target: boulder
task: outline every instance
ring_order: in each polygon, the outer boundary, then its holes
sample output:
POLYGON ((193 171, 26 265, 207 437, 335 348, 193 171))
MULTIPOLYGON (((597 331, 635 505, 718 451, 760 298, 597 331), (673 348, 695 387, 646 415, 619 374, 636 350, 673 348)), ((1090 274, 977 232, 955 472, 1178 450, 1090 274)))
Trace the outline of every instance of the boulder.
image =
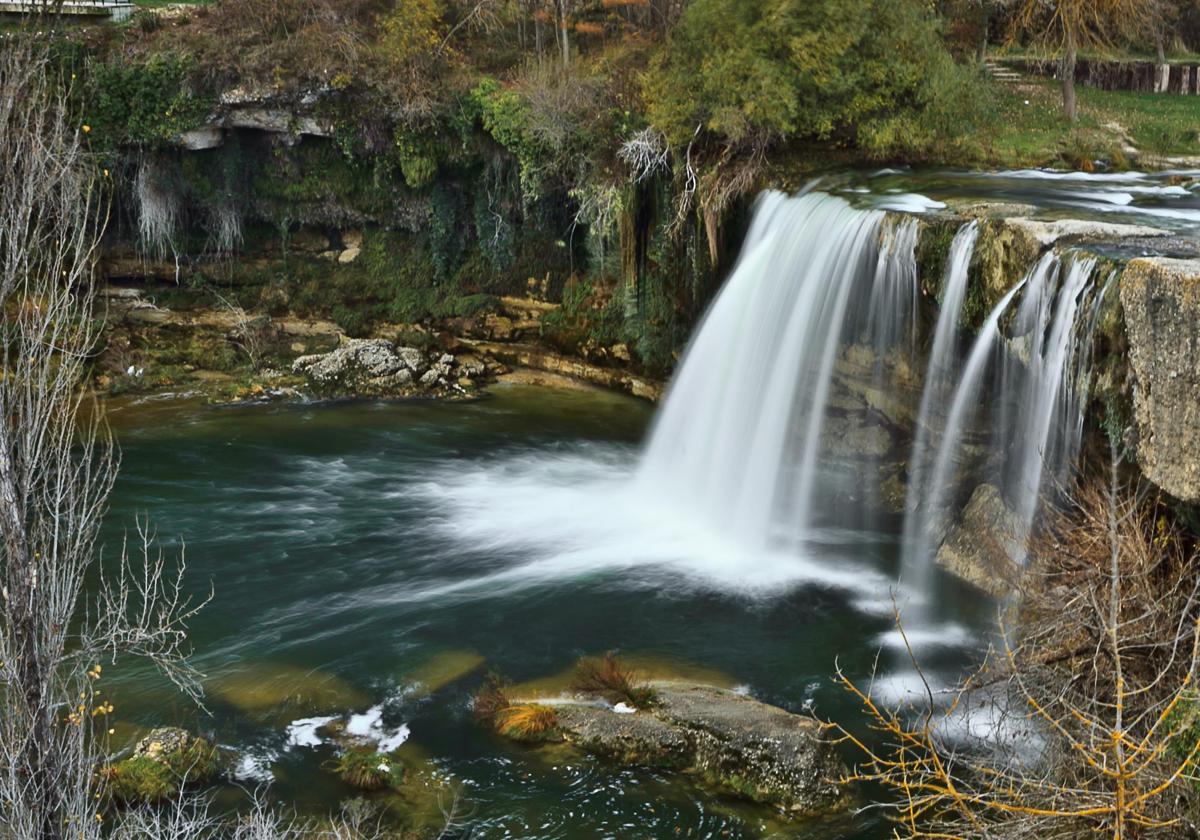
POLYGON ((554 704, 558 729, 564 739, 582 749, 622 763, 684 771, 730 793, 773 806, 793 817, 829 814, 847 805, 847 793, 841 782, 847 772, 820 722, 761 702, 731 690, 690 682, 656 681, 648 684, 656 697, 652 707, 632 711, 623 705, 613 706, 594 700, 573 699, 554 704))
POLYGON ((1133 405, 1136 430, 1136 456, 1142 471, 1150 481, 1179 500, 1191 503, 1200 502, 1200 260, 1144 258, 1130 261, 1120 280, 1120 298, 1124 314, 1131 367, 1134 378, 1133 405))
POLYGON ((426 354, 418 348, 410 347, 398 347, 396 352, 406 367, 415 375, 419 375, 426 371, 429 366, 426 354))
POLYGON ((381 339, 346 339, 337 349, 325 354, 302 356, 293 362, 293 372, 304 375, 317 395, 328 397, 345 396, 379 397, 401 395, 409 391, 414 379, 413 373, 391 342, 381 339))
POLYGON ((998 488, 991 484, 981 484, 973 493, 962 515, 960 522, 953 527, 938 552, 936 562, 948 572, 995 597, 1002 597, 1012 591, 1012 585, 1019 571, 1013 558, 1021 555, 1024 527, 1019 517, 1008 506, 998 488))
POLYGON ((684 731, 650 713, 619 714, 606 706, 580 704, 555 706, 558 726, 566 740, 586 751, 623 764, 666 769, 683 769, 690 765, 693 751, 684 731))
POLYGON ((135 746, 132 753, 133 758, 146 758, 165 763, 169 757, 181 753, 187 749, 192 739, 190 734, 185 730, 175 727, 164 727, 153 730, 139 741, 135 746))

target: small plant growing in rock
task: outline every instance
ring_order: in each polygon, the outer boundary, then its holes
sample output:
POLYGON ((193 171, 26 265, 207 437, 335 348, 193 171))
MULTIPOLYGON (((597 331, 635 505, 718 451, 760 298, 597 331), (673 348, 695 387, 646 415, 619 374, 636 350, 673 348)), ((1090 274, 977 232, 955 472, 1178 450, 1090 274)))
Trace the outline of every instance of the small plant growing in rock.
POLYGON ((348 785, 366 791, 375 791, 398 788, 403 784, 405 773, 402 763, 390 755, 367 749, 351 749, 341 754, 335 762, 333 768, 337 775, 348 785))
POLYGON ((507 684, 500 674, 493 672, 488 674, 483 685, 474 697, 473 704, 473 711, 476 717, 480 722, 492 724, 496 723, 498 716, 511 706, 511 702, 507 694, 507 684))
POLYGON ((624 702, 638 709, 650 707, 657 702, 657 695, 653 688, 638 679, 635 671, 623 664, 612 651, 601 657, 590 657, 582 659, 577 666, 572 688, 583 693, 600 695, 613 702, 624 702))
POLYGON ((494 716, 494 723, 499 734, 514 740, 534 742, 548 739, 557 727, 557 715, 554 709, 547 706, 536 704, 510 705, 494 716))

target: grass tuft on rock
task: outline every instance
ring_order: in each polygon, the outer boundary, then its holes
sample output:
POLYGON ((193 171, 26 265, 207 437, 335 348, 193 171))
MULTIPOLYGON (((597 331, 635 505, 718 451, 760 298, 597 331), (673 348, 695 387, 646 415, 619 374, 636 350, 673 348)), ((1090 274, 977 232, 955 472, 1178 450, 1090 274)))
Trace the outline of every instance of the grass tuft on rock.
POLYGON ((404 783, 405 771, 402 763, 390 755, 367 749, 351 749, 341 754, 333 764, 333 770, 347 785, 365 791, 376 791, 399 788, 404 783))
POLYGON ((586 657, 579 662, 572 688, 583 693, 600 695, 613 702, 624 702, 638 709, 653 706, 657 701, 657 695, 654 689, 639 679, 635 671, 624 664, 612 651, 601 657, 586 657))
POLYGON ((557 730, 557 714, 552 707, 532 703, 509 706, 495 715, 494 722, 497 732, 506 737, 514 740, 530 742, 545 740, 557 730))

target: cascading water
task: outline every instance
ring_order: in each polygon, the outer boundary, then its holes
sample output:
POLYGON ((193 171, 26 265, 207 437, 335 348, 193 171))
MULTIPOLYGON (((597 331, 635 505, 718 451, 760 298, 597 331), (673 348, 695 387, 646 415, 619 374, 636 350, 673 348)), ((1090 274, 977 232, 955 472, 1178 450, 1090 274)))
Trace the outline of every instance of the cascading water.
MULTIPOLYGON (((958 339, 959 326, 965 301, 971 263, 979 233, 978 222, 970 222, 957 232, 949 252, 940 308, 927 368, 912 452, 909 461, 905 509, 913 512, 929 501, 929 475, 933 468, 932 457, 939 449, 944 432, 942 424, 952 400, 959 370, 958 339)), ((928 545, 920 542, 926 532, 916 516, 908 515, 905 521, 902 579, 915 592, 926 592, 929 587, 929 565, 917 560, 909 547, 919 547, 920 556, 928 552, 928 545)))
MULTIPOLYGON (((889 547, 895 526, 883 503, 906 512, 900 556, 902 597, 907 603, 935 602, 937 552, 977 487, 991 486, 1028 531, 1042 487, 1074 458, 1079 439, 1080 315, 1094 263, 1048 253, 988 314, 965 356, 960 326, 966 316, 970 266, 981 227, 972 222, 959 229, 951 246, 928 362, 918 364, 920 281, 916 257, 921 222, 915 216, 854 207, 844 199, 816 192, 792 198, 772 191, 760 198, 738 263, 694 335, 636 465, 629 452, 603 458, 586 451, 552 459, 514 457, 472 472, 438 477, 436 484, 456 538, 481 541, 525 559, 482 578, 453 585, 453 592, 500 588, 606 569, 659 586, 712 586, 724 592, 777 593, 807 582, 848 590, 864 612, 888 607, 896 578, 889 547)), ((946 641, 948 625, 925 623, 923 631, 946 641)), ((945 621, 942 609, 923 617, 945 621)))
POLYGON ((740 261, 698 330, 658 417, 641 468, 642 485, 671 498, 753 549, 776 548, 802 539, 814 521, 814 495, 821 464, 821 443, 836 362, 845 343, 863 338, 875 346, 876 360, 895 342, 910 343, 916 304, 916 219, 906 219, 892 227, 883 212, 856 210, 843 200, 818 193, 792 198, 771 192, 761 197, 740 261))
MULTIPOLYGON (((1046 253, 992 310, 981 328, 959 376, 943 424, 938 428, 939 411, 933 407, 945 395, 944 362, 935 341, 912 461, 918 473, 909 483, 901 579, 919 597, 929 595, 934 560, 951 520, 950 512, 966 501, 964 489, 992 489, 1011 511, 1012 532, 999 536, 1013 563, 1024 563, 1024 542, 1032 527, 1047 474, 1060 479, 1078 454, 1081 407, 1075 385, 1081 346, 1078 313, 1096 266, 1095 260, 1046 253), (991 432, 980 435, 976 416, 983 404, 999 406, 991 415, 991 432), (1021 299, 1007 336, 1001 324, 1018 294, 1021 299), (981 400, 990 374, 996 383, 990 400, 981 400), (986 453, 983 464, 978 463, 980 452, 986 453)), ((953 317, 944 306, 939 322, 939 334, 946 319, 953 317)))

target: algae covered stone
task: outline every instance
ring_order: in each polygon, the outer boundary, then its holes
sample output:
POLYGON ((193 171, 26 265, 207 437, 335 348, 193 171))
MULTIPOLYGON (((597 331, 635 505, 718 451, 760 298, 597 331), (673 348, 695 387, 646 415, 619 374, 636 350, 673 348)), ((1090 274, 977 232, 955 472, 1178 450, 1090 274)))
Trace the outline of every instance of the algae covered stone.
POLYGON ((290 720, 297 714, 330 714, 370 705, 370 698, 334 674, 278 663, 256 663, 245 668, 217 676, 206 683, 208 693, 230 706, 259 719, 290 720))

